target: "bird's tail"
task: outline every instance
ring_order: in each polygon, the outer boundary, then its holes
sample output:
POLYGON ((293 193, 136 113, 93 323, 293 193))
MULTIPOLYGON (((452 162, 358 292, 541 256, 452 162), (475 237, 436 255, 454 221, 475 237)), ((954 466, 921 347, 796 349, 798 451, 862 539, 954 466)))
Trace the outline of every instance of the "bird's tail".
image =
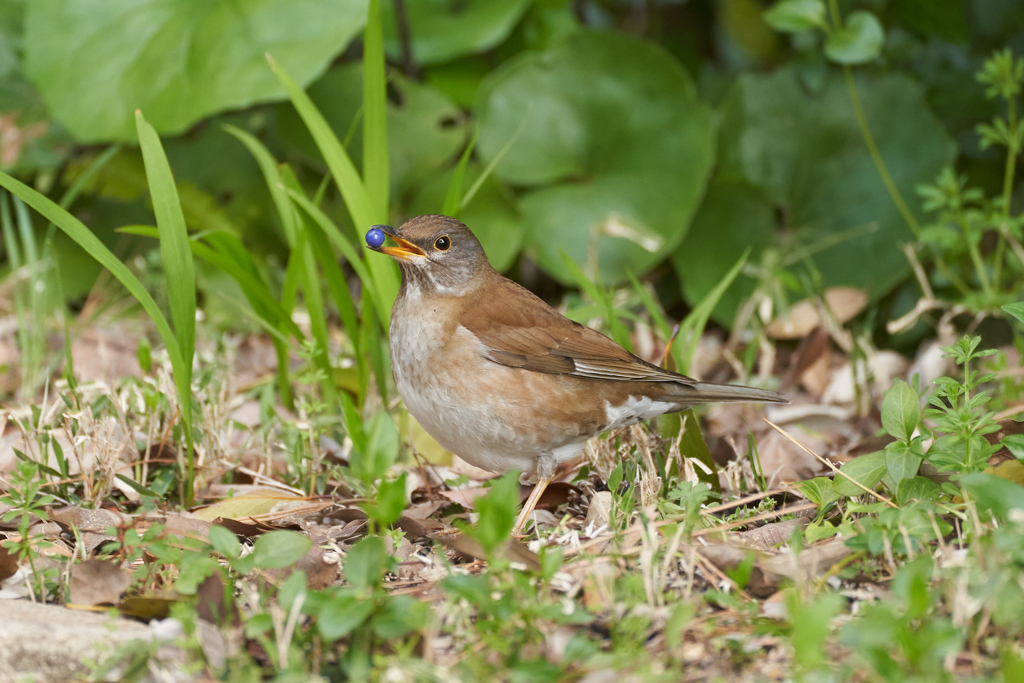
POLYGON ((788 403, 787 399, 777 392, 750 387, 734 385, 697 382, 692 385, 678 385, 678 389, 667 394, 662 400, 676 400, 680 402, 693 405, 701 403, 728 402, 755 402, 788 403))

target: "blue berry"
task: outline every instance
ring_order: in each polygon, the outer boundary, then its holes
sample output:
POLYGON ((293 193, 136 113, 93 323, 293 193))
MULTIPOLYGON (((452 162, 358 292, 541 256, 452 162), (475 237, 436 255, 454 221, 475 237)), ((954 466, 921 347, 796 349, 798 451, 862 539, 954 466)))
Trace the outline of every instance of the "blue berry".
POLYGON ((385 242, 385 234, 379 227, 373 227, 366 233, 365 238, 366 242, 371 248, 376 249, 380 247, 385 242))

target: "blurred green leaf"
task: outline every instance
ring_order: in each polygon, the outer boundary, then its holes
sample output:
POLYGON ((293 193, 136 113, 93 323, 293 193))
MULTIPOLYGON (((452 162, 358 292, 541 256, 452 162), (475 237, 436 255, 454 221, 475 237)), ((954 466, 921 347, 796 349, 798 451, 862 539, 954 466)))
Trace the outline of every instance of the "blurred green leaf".
POLYGON ((922 33, 936 36, 946 41, 961 43, 969 39, 969 28, 963 0, 899 0, 894 3, 895 14, 901 22, 922 33))
POLYGON ((825 47, 825 54, 834 62, 846 65, 854 65, 866 63, 878 57, 885 40, 883 27, 875 15, 866 11, 855 11, 848 16, 844 26, 829 35, 825 47))
MULTIPOLYGON (((385 411, 377 411, 361 428, 365 435, 365 448, 356 447, 351 454, 350 461, 353 472, 366 483, 370 483, 384 476, 397 457, 400 444, 400 437, 389 414, 385 411)), ((359 444, 354 436, 353 442, 359 444)))
POLYGON ((514 523, 519 502, 519 487, 517 472, 511 472, 492 480, 489 493, 475 501, 476 508, 479 513, 478 521, 471 531, 472 536, 479 542, 489 556, 508 539, 514 523))
POLYGON ((642 273, 674 250, 684 236, 705 185, 714 155, 713 125, 709 108, 699 101, 690 77, 665 51, 653 44, 616 34, 587 31, 571 35, 545 53, 525 53, 505 63, 481 85, 477 108, 480 130, 477 149, 485 162, 495 157, 519 128, 523 130, 495 171, 506 182, 528 188, 521 198, 526 249, 534 254, 544 269, 566 285, 573 282, 559 254, 564 250, 579 265, 598 266, 606 283, 613 284, 625 278, 626 269, 642 273))
POLYGON ((906 382, 897 378, 890 389, 885 394, 881 408, 881 418, 882 426, 889 435, 908 444, 919 423, 921 414, 919 398, 917 392, 906 382))
POLYGON ((959 483, 963 488, 974 500, 978 507, 979 511, 989 511, 999 519, 1005 519, 1011 509, 1024 510, 1024 488, 1018 484, 1001 477, 984 473, 974 473, 963 477, 959 483))
POLYGON ((262 569, 277 569, 292 566, 305 556, 312 546, 310 539, 303 535, 292 531, 277 530, 268 532, 259 537, 254 544, 253 553, 255 566, 262 569))
POLYGON ((371 623, 374 632, 378 637, 386 640, 400 638, 412 632, 422 629, 426 624, 431 613, 430 606, 426 603, 411 596, 403 595, 389 596, 385 599, 381 610, 373 616, 371 623))
MULTIPOLYGON (((724 276, 748 248, 752 251, 751 260, 757 262, 765 247, 775 244, 776 210, 763 191, 742 179, 716 176, 710 184, 681 248, 673 254, 672 261, 680 280, 685 298, 693 305, 702 300, 718 286, 724 276)), ((723 292, 712 313, 712 318, 725 325, 730 325, 740 304, 752 293, 758 281, 750 276, 740 271, 734 284, 723 292)))
POLYGON ((398 520, 406 506, 406 474, 404 471, 396 480, 383 480, 378 488, 376 506, 373 516, 381 527, 385 527, 398 520))
POLYGON ((141 107, 159 132, 180 132, 199 119, 214 112, 280 96, 281 88, 266 67, 264 54, 272 50, 287 71, 306 84, 360 32, 366 19, 366 0, 329 4, 314 0, 249 0, 242 4, 218 2, 196 4, 188 0, 112 0, 94 3, 81 0, 32 0, 25 19, 25 70, 41 92, 53 116, 64 124, 80 142, 133 138, 132 112, 141 107))
POLYGON ((1002 307, 1003 310, 1008 313, 1019 321, 1024 323, 1024 303, 1017 303, 1007 304, 1002 307))
MULTIPOLYGON (((729 179, 742 179, 763 190, 785 219, 784 229, 802 244, 814 244, 858 230, 864 233, 825 248, 811 256, 826 286, 845 284, 865 289, 876 298, 907 276, 909 265, 898 245, 914 239, 882 183, 859 130, 842 76, 831 72, 818 96, 806 93, 793 69, 786 68, 769 75, 741 74, 723 104, 718 174, 729 179)), ((855 76, 866 114, 882 156, 898 189, 906 196, 913 196, 915 184, 936 176, 955 156, 956 148, 941 124, 928 109, 922 86, 905 75, 860 73, 855 76)))
MULTIPOLYGON (((465 55, 489 50, 505 39, 530 5, 530 0, 463 0, 457 3, 446 0, 406 0, 412 57, 415 63, 421 65, 438 64, 465 55)), ((386 47, 390 58, 395 61, 401 61, 402 55, 394 0, 384 0, 383 4, 386 47)))
POLYGON ((236 559, 240 556, 241 546, 237 536, 235 533, 220 525, 212 525, 208 534, 209 541, 215 550, 227 559, 236 559))
POLYGON ((819 28, 824 28, 826 24, 826 7, 823 0, 781 0, 764 12, 763 17, 766 23, 776 30, 786 32, 797 32, 819 28))
POLYGON ((374 609, 374 602, 349 593, 344 593, 331 598, 320 611, 317 620, 317 627, 320 635, 328 641, 332 641, 346 636, 366 621, 374 609))
POLYGON ((369 536, 358 542, 348 550, 344 560, 344 575, 350 586, 357 591, 364 591, 379 584, 382 578, 386 556, 383 540, 376 536, 369 536))

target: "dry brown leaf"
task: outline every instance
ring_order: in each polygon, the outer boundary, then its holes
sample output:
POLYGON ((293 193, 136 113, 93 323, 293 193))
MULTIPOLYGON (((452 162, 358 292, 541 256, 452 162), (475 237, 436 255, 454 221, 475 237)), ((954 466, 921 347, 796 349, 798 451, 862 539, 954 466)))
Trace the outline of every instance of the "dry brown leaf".
POLYGON ((599 528, 608 524, 610 519, 610 514, 612 502, 612 495, 610 491, 601 491, 595 493, 591 498, 585 522, 585 526, 590 527, 599 528))
POLYGON ((74 566, 71 571, 70 592, 70 602, 79 606, 92 606, 104 604, 116 605, 120 600, 121 594, 127 589, 131 582, 131 578, 118 567, 107 561, 90 559, 74 566))
POLYGON ((755 559, 749 582, 745 590, 755 597, 763 598, 772 594, 784 580, 807 581, 827 571, 837 562, 853 552, 842 539, 832 539, 807 547, 797 556, 791 551, 768 551, 747 546, 736 534, 731 536, 731 542, 707 545, 698 548, 699 553, 723 571, 735 569, 753 552, 755 559))
POLYGON ((793 519, 765 524, 737 534, 738 538, 755 547, 762 549, 769 549, 782 543, 788 542, 792 536, 793 530, 805 528, 811 520, 805 516, 793 519))
POLYGON ((487 494, 490 489, 482 487, 477 487, 451 491, 439 491, 440 495, 452 502, 456 503, 468 509, 473 509, 475 506, 475 500, 487 494))
POLYGON ((269 513, 279 504, 285 501, 291 502, 303 499, 294 494, 280 490, 265 488, 240 495, 192 510, 193 517, 213 522, 218 518, 244 520, 255 515, 259 515, 269 513))
POLYGON ((68 507, 52 510, 49 516, 55 521, 67 527, 74 527, 82 531, 88 531, 103 534, 107 528, 130 523, 132 518, 127 515, 123 515, 104 509, 86 509, 79 506, 68 506, 68 507))
MULTIPOLYGON (((460 534, 455 535, 439 536, 435 539, 446 547, 466 556, 481 560, 486 559, 486 555, 481 545, 473 538, 460 534)), ((539 557, 522 544, 511 539, 504 547, 504 558, 510 561, 522 563, 532 570, 540 569, 539 557)))
POLYGON ((443 507, 448 504, 449 500, 435 500, 429 502, 417 504, 412 506, 403 512, 403 516, 408 518, 422 521, 428 518, 443 507))
POLYGON ((147 518, 148 522, 163 524, 165 532, 176 536, 206 539, 213 524, 205 520, 173 514, 169 514, 164 517, 147 518))
MULTIPOLYGON (((817 304, 813 297, 799 301, 790 308, 785 315, 777 318, 767 325, 765 329, 767 335, 775 339, 789 340, 802 339, 822 323, 817 304)), ((856 316, 864 307, 868 300, 867 294, 861 289, 844 286, 837 286, 826 289, 824 293, 825 300, 841 325, 856 316)))
POLYGON ((2 582, 17 572, 19 565, 18 559, 16 554, 9 551, 6 547, 0 546, 0 582, 2 582))
POLYGON ((196 607, 199 618, 220 626, 237 626, 240 622, 240 614, 236 605, 226 594, 225 584, 219 571, 215 571, 200 583, 197 589, 197 599, 196 607))

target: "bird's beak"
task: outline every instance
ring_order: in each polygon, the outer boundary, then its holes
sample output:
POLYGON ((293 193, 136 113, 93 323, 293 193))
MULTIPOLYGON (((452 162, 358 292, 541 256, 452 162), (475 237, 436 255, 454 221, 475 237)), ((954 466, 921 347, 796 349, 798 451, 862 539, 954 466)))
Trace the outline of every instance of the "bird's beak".
POLYGON ((416 258, 424 258, 426 255, 422 249, 409 241, 403 239, 390 230, 382 230, 386 235, 396 242, 397 247, 383 246, 375 250, 402 261, 410 261, 416 258))

